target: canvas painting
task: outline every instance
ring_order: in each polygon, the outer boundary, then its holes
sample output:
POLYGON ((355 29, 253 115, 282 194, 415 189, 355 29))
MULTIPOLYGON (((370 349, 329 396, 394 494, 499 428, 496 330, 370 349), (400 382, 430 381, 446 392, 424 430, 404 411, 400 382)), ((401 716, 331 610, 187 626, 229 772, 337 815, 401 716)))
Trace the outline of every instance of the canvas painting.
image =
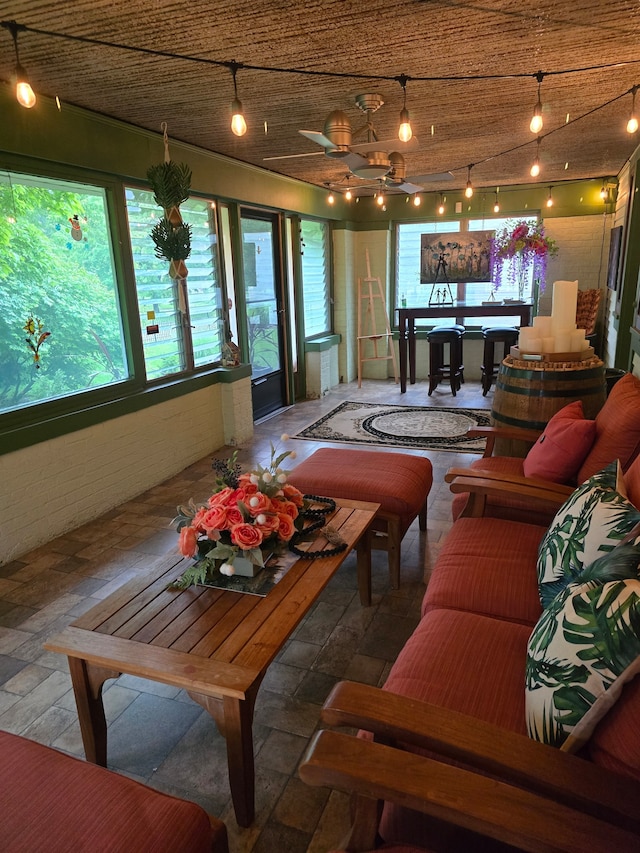
POLYGON ((421 234, 420 281, 424 284, 447 281, 454 283, 461 282, 490 282, 490 242, 495 233, 494 231, 475 231, 461 233, 421 234))

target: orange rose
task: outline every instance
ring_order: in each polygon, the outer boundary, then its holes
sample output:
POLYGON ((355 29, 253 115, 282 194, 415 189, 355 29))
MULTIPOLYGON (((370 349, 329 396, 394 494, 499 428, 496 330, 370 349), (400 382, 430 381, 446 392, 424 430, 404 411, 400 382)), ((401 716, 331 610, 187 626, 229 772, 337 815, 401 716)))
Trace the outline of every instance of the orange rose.
POLYGON ((260 491, 248 496, 247 507, 252 516, 254 517, 262 513, 265 513, 271 510, 271 499, 266 495, 260 491))
POLYGON ((185 526, 180 530, 179 537, 179 547, 180 553, 187 557, 191 557, 195 556, 197 549, 197 534, 196 530, 189 526, 185 526))
POLYGON ((233 544, 238 545, 242 550, 247 550, 259 547, 263 540, 263 535, 261 531, 257 526, 243 522, 232 527, 230 531, 233 544))
POLYGON ((201 525, 207 533, 212 530, 222 530, 225 528, 227 521, 227 508, 221 505, 216 505, 207 511, 203 517, 201 523, 201 525))
POLYGON ((226 505, 230 500, 234 493, 234 490, 229 487, 227 487, 214 494, 210 497, 208 502, 210 507, 221 505, 226 505))
POLYGON ((227 509, 227 525, 229 528, 235 525, 240 524, 244 522, 244 517, 240 511, 237 506, 232 506, 227 509))
POLYGON ((277 503, 277 512, 280 514, 285 514, 289 515, 292 519, 296 519, 298 515, 298 508, 294 502, 289 500, 279 500, 277 503))
POLYGON ((257 484, 251 481, 251 474, 244 473, 238 477, 239 483, 247 495, 253 494, 259 490, 257 484))
POLYGON ((266 513, 264 522, 257 522, 257 525, 262 532, 265 538, 278 530, 280 525, 279 516, 275 513, 266 513))
POLYGON ((279 521, 278 536, 282 541, 289 541, 292 537, 295 531, 295 527, 293 519, 288 513, 279 513, 278 516, 279 521))
POLYGON ((283 493, 285 497, 290 501, 294 503, 298 507, 302 507, 304 502, 303 499, 303 494, 294 486, 286 483, 283 487, 283 493))

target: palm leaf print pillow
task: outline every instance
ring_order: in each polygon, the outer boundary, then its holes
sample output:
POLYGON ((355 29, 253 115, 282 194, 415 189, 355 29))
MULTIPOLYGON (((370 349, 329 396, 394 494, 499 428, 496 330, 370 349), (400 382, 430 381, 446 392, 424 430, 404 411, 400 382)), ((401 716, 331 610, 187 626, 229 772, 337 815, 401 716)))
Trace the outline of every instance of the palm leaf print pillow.
POLYGON ((559 510, 541 542, 538 555, 537 568, 539 591, 542 607, 546 608, 567 585, 581 581, 584 567, 588 566, 604 554, 611 552, 640 521, 640 511, 616 489, 617 462, 610 465, 576 489, 559 510))
MULTIPOLYGON (((640 671, 640 580, 627 578, 603 583, 598 580, 569 585, 554 600, 541 616, 529 640, 526 670, 526 710, 528 731, 531 738, 572 752, 578 750, 589 738, 597 723, 617 700, 625 683, 640 671)), ((621 550, 631 549, 634 553, 626 556, 627 570, 637 568, 640 555, 637 546, 622 546, 621 550)))

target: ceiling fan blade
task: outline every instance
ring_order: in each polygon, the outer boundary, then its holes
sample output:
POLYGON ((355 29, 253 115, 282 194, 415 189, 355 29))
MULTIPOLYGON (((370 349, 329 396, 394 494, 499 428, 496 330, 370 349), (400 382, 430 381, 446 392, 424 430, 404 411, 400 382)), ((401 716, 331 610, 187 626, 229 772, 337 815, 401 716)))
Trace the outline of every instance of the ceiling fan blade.
POLYGON ((442 182, 454 180, 454 175, 450 172, 443 172, 439 173, 434 173, 419 175, 411 175, 406 179, 421 184, 427 183, 442 182))
POLYGON ((345 157, 342 158, 344 163, 352 170, 365 166, 368 162, 367 158, 362 156, 363 155, 353 152, 347 152, 345 157))
POLYGON ((323 156, 324 152, 322 151, 313 151, 315 152, 310 152, 287 155, 280 155, 261 158, 265 161, 273 161, 289 159, 320 156, 323 156))
POLYGON ((321 132, 303 130, 299 130, 299 133, 324 148, 332 149, 337 146, 321 132))
POLYGON ((400 183, 395 183, 392 181, 387 181, 387 186, 391 189, 396 189, 404 192, 408 194, 414 194, 422 191, 423 187, 416 184, 411 183, 407 181, 400 183))
POLYGON ((405 152, 416 151, 419 147, 419 140, 414 136, 407 142, 403 142, 396 138, 384 140, 379 140, 375 142, 369 142, 352 145, 350 150, 361 153, 366 153, 370 151, 376 150, 405 152))

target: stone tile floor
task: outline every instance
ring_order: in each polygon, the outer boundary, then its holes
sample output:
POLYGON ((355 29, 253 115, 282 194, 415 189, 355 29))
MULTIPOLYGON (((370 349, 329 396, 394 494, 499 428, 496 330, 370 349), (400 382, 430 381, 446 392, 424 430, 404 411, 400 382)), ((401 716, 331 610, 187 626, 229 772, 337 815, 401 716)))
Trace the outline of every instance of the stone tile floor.
MULTIPOLYGON (((429 499, 427 533, 420 533, 417 520, 403 539, 401 589, 390 591, 385 552, 373 553, 373 605, 362 609, 357 594, 355 555, 350 555, 267 673, 256 702, 254 737, 256 760, 256 820, 252 827, 242 830, 235 821, 228 788, 225 745, 211 718, 181 690, 125 675, 106 684, 104 698, 109 727, 108 766, 159 789, 196 801, 227 824, 232 853, 277 851, 319 853, 335 848, 349 823, 347 795, 306 786, 296 775, 297 764, 318 723, 320 708, 330 688, 343 677, 376 685, 383 683, 394 659, 416 624, 430 568, 450 521, 451 494, 442 478, 449 467, 467 465, 478 456, 466 453, 412 451, 432 459, 435 480, 429 499)), ((211 456, 90 523, 0 567, 0 728, 84 757, 66 659, 42 649, 45 640, 109 594, 154 559, 176 549, 177 535, 170 525, 178 503, 207 498, 214 480, 211 456)), ((239 450, 242 467, 268 459, 270 440, 278 441, 283 432, 293 434, 345 400, 490 409, 492 396, 482 397, 479 383, 467 382, 455 398, 442 386, 429 398, 425 382, 410 386, 404 396, 391 381, 365 381, 359 390, 356 383, 339 386, 320 400, 303 402, 256 425, 253 441, 239 450)), ((301 462, 320 445, 296 439, 289 444, 301 462)), ((214 455, 225 459, 232 451, 225 447, 214 455)))

